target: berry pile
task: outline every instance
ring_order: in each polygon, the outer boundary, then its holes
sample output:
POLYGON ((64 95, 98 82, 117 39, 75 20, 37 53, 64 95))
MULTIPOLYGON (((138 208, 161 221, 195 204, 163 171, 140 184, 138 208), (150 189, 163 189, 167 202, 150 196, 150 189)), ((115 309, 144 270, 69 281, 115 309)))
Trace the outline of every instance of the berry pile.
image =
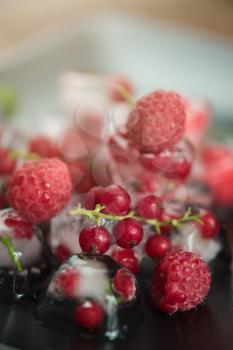
MULTIPOLYGON (((116 329, 106 330, 109 338, 116 338, 128 325, 115 326, 109 318, 125 309, 139 301, 135 275, 140 271, 141 259, 146 256, 156 262, 151 289, 151 300, 165 313, 190 310, 203 302, 209 290, 211 279, 207 263, 217 254, 220 245, 215 239, 220 230, 219 222, 210 209, 197 209, 192 206, 193 197, 189 195, 187 180, 191 173, 194 156, 194 148, 190 142, 190 127, 185 131, 186 114, 192 119, 192 108, 183 97, 172 91, 155 91, 133 103, 133 85, 124 76, 110 76, 107 81, 104 99, 113 107, 124 106, 127 116, 122 125, 115 125, 114 133, 105 136, 104 116, 93 108, 85 111, 78 108, 73 131, 68 124, 66 133, 60 132, 57 140, 43 135, 34 136, 27 140, 21 150, 0 144, 0 240, 11 259, 11 267, 22 271, 20 255, 14 246, 15 240, 28 245, 34 238, 38 225, 49 232, 47 241, 52 254, 61 265, 53 277, 42 305, 49 305, 53 297, 60 306, 60 302, 66 300, 72 305, 72 317, 67 317, 77 327, 90 333, 102 331, 109 324, 116 329)), ((227 195, 212 173, 220 154, 207 149, 201 153, 203 163, 211 175, 209 182, 219 196, 226 199, 227 195)), ((233 170, 228 165, 225 170, 227 177, 233 170)), ((40 304, 39 308, 44 317, 44 309, 40 304)), ((232 156, 224 153, 228 160, 232 156)), ((198 119, 195 113, 195 126, 198 119)))

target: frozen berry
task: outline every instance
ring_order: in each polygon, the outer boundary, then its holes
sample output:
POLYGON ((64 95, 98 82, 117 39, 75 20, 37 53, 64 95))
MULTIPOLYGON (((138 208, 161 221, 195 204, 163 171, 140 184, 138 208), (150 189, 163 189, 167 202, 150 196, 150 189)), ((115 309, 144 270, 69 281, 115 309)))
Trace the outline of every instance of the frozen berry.
POLYGON ((67 203, 71 194, 72 186, 69 172, 67 166, 60 160, 56 158, 47 159, 35 162, 28 162, 21 168, 14 171, 9 178, 7 184, 7 198, 12 207, 32 223, 39 223, 47 221, 57 214, 67 203))
POLYGON ((32 139, 29 144, 29 152, 38 154, 40 156, 44 158, 49 158, 54 157, 56 156, 58 152, 56 150, 55 144, 48 138, 44 136, 39 136, 32 139))
POLYGON ((96 204, 100 204, 101 203, 100 200, 103 189, 103 188, 99 186, 94 186, 96 187, 91 188, 89 192, 87 194, 85 199, 84 206, 87 210, 91 210, 95 209, 96 204))
POLYGON ((200 220, 201 218, 202 224, 200 225, 201 231, 201 233, 204 238, 213 238, 218 234, 220 229, 220 225, 217 219, 213 213, 209 211, 201 211, 201 215, 200 220))
POLYGON ((121 265, 135 274, 137 274, 139 271, 139 262, 138 258, 135 253, 133 249, 126 249, 116 248, 116 249, 112 251, 111 255, 113 259, 121 265))
POLYGON ((56 290, 59 294, 65 298, 72 298, 76 297, 77 291, 78 286, 80 281, 80 277, 79 273, 76 269, 71 266, 66 268, 65 268, 61 271, 59 271, 57 275, 54 279, 53 282, 55 285, 56 290))
POLYGON ((156 91, 144 97, 138 101, 131 113, 127 124, 128 136, 130 143, 140 150, 143 153, 157 153, 167 148, 170 148, 180 140, 184 132, 185 124, 185 112, 183 103, 181 98, 176 92, 156 91))
POLYGON ((153 302, 163 311, 170 314, 174 313, 177 311, 186 311, 194 308, 203 302, 210 288, 211 278, 210 272, 207 264, 203 259, 193 253, 180 250, 173 250, 160 260, 159 264, 156 267, 152 281, 151 294, 153 302))
POLYGON ((104 318, 104 314, 103 310, 100 305, 93 301, 85 301, 77 307, 75 311, 75 321, 77 325, 83 328, 92 331, 90 330, 95 330, 101 326, 103 322, 104 318))
POLYGON ((56 257, 59 262, 64 262, 66 260, 72 255, 70 249, 66 246, 63 244, 59 244, 56 248, 54 252, 55 257, 56 257))
POLYGON ((121 247, 126 249, 128 248, 132 248, 140 243, 143 237, 144 232, 142 226, 139 221, 136 220, 132 218, 128 218, 118 222, 114 227, 113 232, 117 244, 121 247))
POLYGON ((12 210, 11 212, 10 210, 9 216, 4 220, 4 224, 11 229, 12 229, 12 234, 15 239, 28 239, 28 240, 32 239, 34 233, 34 229, 33 225, 24 218, 22 217, 17 213, 12 210))
POLYGON ((131 200, 129 195, 127 191, 122 187, 118 185, 114 184, 104 188, 100 197, 101 199, 101 204, 105 206, 104 212, 106 213, 110 213, 118 215, 123 215, 128 213, 130 208, 131 200))
POLYGON ((140 200, 137 206, 137 211, 140 216, 145 218, 148 219, 158 219, 161 217, 163 209, 162 201, 160 198, 153 195, 150 195, 145 197, 140 200))
POLYGON ((88 226, 84 228, 83 228, 80 233, 79 240, 80 246, 83 252, 90 253, 97 253, 102 254, 106 252, 109 248, 111 243, 111 238, 110 234, 107 229, 103 226, 88 226))
POLYGON ((10 175, 14 170, 16 166, 16 160, 12 158, 10 152, 11 152, 10 149, 6 148, 0 148, 0 176, 10 175))
POLYGON ((149 237, 145 245, 145 251, 148 256, 154 258, 162 258, 171 248, 171 243, 169 239, 165 236, 157 234, 154 234, 149 237))
POLYGON ((0 192, 0 210, 4 208, 5 204, 5 195, 4 197, 3 193, 0 192))
POLYGON ((133 274, 129 271, 123 268, 119 270, 118 270, 115 275, 112 282, 114 290, 125 300, 129 301, 133 299, 135 295, 136 291, 135 278, 133 274))
POLYGON ((126 77, 119 75, 118 76, 114 76, 110 78, 109 94, 111 99, 116 102, 126 102, 127 98, 127 96, 133 96, 134 92, 134 91, 133 87, 131 83, 126 77))

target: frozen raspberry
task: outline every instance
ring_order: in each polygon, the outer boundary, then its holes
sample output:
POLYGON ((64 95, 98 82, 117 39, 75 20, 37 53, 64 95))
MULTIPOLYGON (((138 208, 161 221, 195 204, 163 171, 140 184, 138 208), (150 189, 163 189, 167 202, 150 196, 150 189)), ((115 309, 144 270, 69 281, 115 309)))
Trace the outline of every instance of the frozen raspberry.
POLYGON ((34 233, 34 229, 33 225, 24 218, 23 218, 17 213, 12 210, 9 215, 4 221, 4 224, 8 227, 12 229, 12 234, 14 238, 19 239, 28 239, 28 240, 32 239, 34 233))
POLYGON ((29 152, 38 154, 39 155, 44 158, 48 158, 55 157, 57 154, 56 148, 54 143, 48 138, 44 136, 39 136, 32 139, 29 144, 29 152))
POLYGON ((83 252, 90 253, 97 253, 102 254, 106 252, 109 248, 111 243, 111 238, 110 234, 107 229, 103 226, 88 226, 81 230, 80 234, 79 239, 80 246, 83 252))
POLYGON ((65 268, 55 277, 53 282, 58 293, 65 298, 72 298, 76 296, 77 290, 78 285, 80 281, 80 277, 79 273, 76 269, 71 266, 66 268, 65 268))
POLYGON ((39 223, 47 221, 57 214, 67 203, 71 194, 72 186, 69 172, 67 166, 60 160, 56 158, 51 158, 35 162, 28 162, 21 168, 14 171, 9 178, 7 184, 7 198, 12 207, 32 223, 39 223))
POLYGON ((132 97, 134 93, 134 89, 132 84, 131 83, 126 77, 120 75, 116 76, 118 75, 110 77, 109 85, 110 83, 109 90, 109 95, 112 100, 116 102, 126 102, 126 95, 132 97))
POLYGON ((208 266, 204 260, 193 253, 180 250, 173 250, 161 259, 155 270, 152 283, 151 294, 153 302, 163 311, 170 314, 174 313, 177 311, 187 311, 194 308, 203 302, 210 288, 211 278, 210 272, 208 266))
POLYGON ((135 295, 136 290, 135 279, 134 275, 126 269, 122 268, 123 269, 118 270, 115 275, 112 282, 113 288, 123 299, 129 301, 133 299, 135 295))
POLYGON ((11 153, 10 149, 6 148, 0 148, 0 176, 10 175, 14 170, 16 166, 16 160, 11 158, 10 151, 11 153))
POLYGON ((84 206, 87 210, 91 210, 95 209, 96 204, 100 204, 101 202, 101 196, 103 189, 103 188, 99 186, 94 186, 96 187, 91 188, 89 192, 87 194, 85 199, 84 206))
POLYGON ((100 305, 93 301, 85 301, 77 307, 75 311, 75 316, 74 316, 76 324, 79 326, 91 331, 91 330, 95 330, 101 326, 103 322, 104 318, 104 314, 103 310, 100 305))
POLYGON ((128 136, 130 143, 140 150, 143 153, 157 153, 167 148, 170 148, 180 140, 184 132, 185 124, 185 112, 183 103, 181 98, 176 92, 156 91, 140 99, 131 113, 127 124, 128 136))
POLYGON ((139 262, 138 258, 135 253, 133 249, 126 249, 116 248, 116 249, 112 251, 111 255, 113 259, 121 265, 135 274, 137 274, 139 271, 139 262))
POLYGON ((63 262, 69 258, 72 254, 69 248, 67 247, 63 244, 59 244, 55 250, 54 253, 55 256, 59 262, 63 262))
POLYGON ((105 206, 104 212, 106 213, 110 213, 118 215, 123 215, 128 213, 130 208, 131 200, 129 195, 127 191, 122 187, 118 185, 114 184, 103 189, 102 193, 100 196, 101 204, 105 206))
POLYGON ((131 248, 132 248, 140 243, 143 237, 144 232, 142 226, 139 221, 136 220, 131 218, 128 218, 118 222, 114 227, 113 232, 117 244, 121 247, 126 249, 131 248))
POLYGON ((160 198, 153 195, 149 195, 141 199, 137 205, 137 211, 140 216, 145 218, 148 219, 158 219, 160 218, 162 214, 163 208, 162 200, 160 198))
POLYGON ((148 256, 154 258, 162 258, 171 248, 171 243, 169 239, 165 236, 157 234, 154 234, 149 237, 145 245, 145 251, 148 256))
POLYGON ((200 213, 200 218, 202 222, 202 223, 200 226, 201 234, 203 237, 208 239, 213 238, 219 233, 220 229, 220 225, 217 219, 213 213, 209 211, 203 210, 201 210, 200 213))

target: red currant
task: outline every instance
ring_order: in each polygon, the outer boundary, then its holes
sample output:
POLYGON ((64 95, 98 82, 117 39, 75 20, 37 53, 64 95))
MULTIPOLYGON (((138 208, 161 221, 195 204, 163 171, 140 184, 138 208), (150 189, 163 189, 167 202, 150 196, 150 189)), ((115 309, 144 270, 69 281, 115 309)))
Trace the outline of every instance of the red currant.
POLYGON ((93 301, 85 301, 76 308, 74 318, 77 325, 84 328, 88 330, 95 330, 100 327, 103 322, 104 318, 104 314, 103 310, 100 305, 93 301))
POLYGON ((29 148, 29 152, 35 153, 41 156, 42 157, 48 158, 55 157, 57 154, 55 144, 48 138, 44 136, 39 136, 34 138, 30 141, 29 148))
POLYGON ((139 271, 139 261, 133 249, 126 249, 116 248, 112 253, 111 255, 113 259, 121 265, 129 270, 135 274, 137 274, 139 271))
POLYGON ((110 234, 106 228, 102 226, 88 226, 81 230, 80 234, 79 239, 80 246, 83 252, 90 253, 97 253, 102 254, 106 252, 109 248, 111 243, 111 238, 110 234))
POLYGON ((90 190, 87 194, 85 199, 84 206, 87 210, 91 210, 95 209, 96 204, 99 204, 100 202, 101 194, 103 190, 103 188, 99 186, 96 186, 91 189, 90 190))
POLYGON ((11 158, 10 153, 10 149, 6 148, 0 148, 0 176, 10 175, 14 170, 16 166, 16 160, 11 158))
POLYGON ((5 205, 5 199, 4 195, 0 192, 0 209, 3 209, 5 205))
POLYGON ((154 258, 154 257, 158 258, 162 258, 171 248, 171 243, 169 239, 165 236, 157 234, 154 234, 149 237, 145 245, 145 251, 148 256, 154 258))
POLYGON ((135 278, 132 273, 123 268, 119 270, 118 270, 114 277, 112 282, 114 290, 120 295, 123 299, 128 301, 133 299, 135 295, 136 291, 135 278))
POLYGON ((72 255, 69 248, 67 247, 63 244, 59 244, 56 249, 55 248, 54 254, 59 262, 63 262, 67 259, 72 255))
POLYGON ((118 222, 114 227, 113 232, 115 238, 118 245, 123 248, 131 248, 139 244, 143 238, 143 234, 144 234, 142 225, 136 220, 132 218, 128 218, 118 222))
POLYGON ((114 184, 109 186, 104 189, 101 195, 101 202, 105 207, 104 212, 106 213, 110 213, 118 215, 123 215, 128 213, 130 208, 131 200, 129 195, 127 191, 122 187, 118 185, 114 184))
POLYGON ((201 217, 202 223, 200 227, 201 227, 201 233, 204 238, 213 238, 218 234, 220 229, 220 225, 217 219, 212 212, 208 211, 203 211, 205 212, 201 212, 201 217))
POLYGON ((150 195, 145 197, 140 200, 137 206, 137 211, 139 215, 147 219, 158 219, 161 217, 163 209, 162 208, 162 201, 160 198, 153 195, 150 195))

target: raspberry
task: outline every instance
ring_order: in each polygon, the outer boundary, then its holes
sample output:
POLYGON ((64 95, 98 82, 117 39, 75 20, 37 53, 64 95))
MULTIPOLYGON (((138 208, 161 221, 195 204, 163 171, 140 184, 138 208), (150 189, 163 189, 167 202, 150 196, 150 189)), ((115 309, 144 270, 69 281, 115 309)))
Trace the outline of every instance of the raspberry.
POLYGON ((56 158, 51 158, 40 161, 27 163, 21 168, 14 171, 9 178, 7 184, 7 198, 12 207, 28 220, 32 223, 39 223, 47 221, 57 214, 67 203, 71 194, 72 186, 69 172, 67 166, 60 160, 56 158))
POLYGON ((122 187, 114 184, 104 188, 100 197, 101 204, 105 206, 104 212, 118 215, 121 214, 123 215, 128 213, 130 208, 131 200, 129 195, 127 191, 122 187))
POLYGON ((143 231, 142 225, 137 220, 130 218, 128 218, 121 221, 120 221, 114 226, 113 233, 117 243, 120 247, 127 249, 128 248, 132 248, 140 243, 143 237, 144 232, 143 231))
POLYGON ((126 102, 126 98, 125 95, 133 96, 134 92, 134 91, 133 87, 131 83, 126 77, 120 75, 118 76, 114 76, 110 78, 110 82, 109 95, 112 100, 116 102, 126 102))
POLYGON ((72 254, 70 251, 70 249, 64 245, 63 244, 59 244, 56 249, 55 248, 54 254, 59 262, 63 262, 69 258, 72 254))
POLYGON ((136 291, 135 278, 133 274, 127 270, 123 268, 119 270, 118 270, 115 275, 112 282, 113 288, 123 299, 129 301, 133 299, 135 295, 136 291))
POLYGON ((80 246, 83 252, 90 253, 97 253, 102 254, 106 252, 109 248, 111 243, 111 238, 110 234, 107 229, 103 226, 92 226, 88 227, 83 228, 80 233, 79 240, 80 246))
POLYGON ((139 271, 139 261, 133 249, 124 249, 118 248, 111 252, 111 254, 112 258, 121 265, 132 272, 132 273, 137 274, 139 271))
POLYGON ((91 210, 95 209, 96 204, 99 204, 100 202, 101 195, 103 190, 103 188, 99 186, 94 186, 96 187, 91 188, 89 192, 87 194, 85 199, 84 206, 87 210, 91 210))
POLYGON ((84 328, 88 330, 95 330, 100 327, 103 322, 104 318, 104 314, 103 310, 100 305, 93 301, 85 301, 76 308, 74 318, 77 325, 84 328))
POLYGON ((56 152, 55 144, 48 138, 43 136, 39 136, 32 139, 29 144, 29 152, 38 154, 39 155, 44 158, 48 158, 55 157, 57 154, 57 150, 56 152))
POLYGON ((140 216, 145 218, 148 219, 157 219, 161 218, 162 212, 163 210, 162 201, 160 198, 153 195, 149 195, 141 199, 137 206, 137 211, 140 216))
POLYGON ((188 311, 203 302, 210 288, 211 278, 210 272, 208 266, 203 259, 192 253, 180 250, 171 250, 165 257, 161 259, 155 270, 152 283, 151 292, 152 299, 155 304, 159 306, 162 311, 171 314, 177 311, 188 311))
POLYGON ((8 217, 4 220, 4 224, 7 226, 12 229, 12 233, 14 238, 19 239, 28 239, 28 240, 32 239, 34 231, 34 228, 32 224, 23 218, 18 215, 18 213, 12 211, 8 217))
POLYGON ((212 212, 204 210, 201 210, 200 215, 201 213, 201 217, 200 218, 202 222, 201 226, 200 224, 201 233, 203 237, 208 239, 213 238, 218 234, 220 229, 220 225, 217 219, 212 212))
POLYGON ((130 114, 127 124, 128 137, 131 144, 138 148, 143 153, 157 153, 176 144, 181 138, 184 132, 185 124, 185 112, 183 103, 181 98, 176 92, 156 91, 144 97, 138 101, 135 107, 130 114))
POLYGON ((166 236, 155 234, 149 237, 145 245, 145 251, 148 256, 154 258, 162 258, 171 248, 171 243, 169 239, 166 236))
POLYGON ((6 148, 0 148, 0 176, 10 175, 14 170, 16 166, 16 160, 11 158, 10 151, 11 153, 10 149, 6 148))
POLYGON ((76 296, 77 287, 79 283, 80 279, 80 276, 77 270, 71 266, 64 269, 58 273, 53 282, 55 285, 56 289, 60 295, 61 294, 64 298, 72 298, 76 296))

